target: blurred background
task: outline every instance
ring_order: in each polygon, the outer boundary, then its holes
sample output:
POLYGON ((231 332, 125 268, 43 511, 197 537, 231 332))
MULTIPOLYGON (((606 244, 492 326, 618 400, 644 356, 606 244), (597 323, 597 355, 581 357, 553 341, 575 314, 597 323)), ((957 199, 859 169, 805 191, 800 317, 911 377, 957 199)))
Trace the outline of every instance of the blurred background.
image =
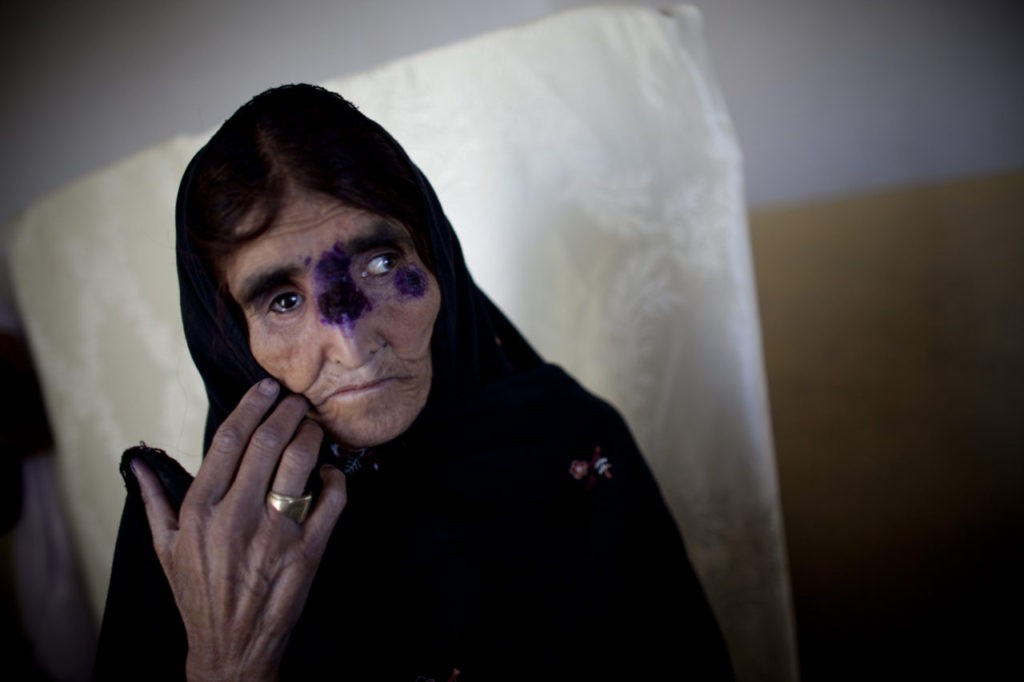
MULTIPOLYGON (((744 153, 750 224, 803 679, 890 678, 956 671, 975 678, 1019 664, 1012 652, 1024 633, 1020 620, 1024 556, 1024 147, 1024 4, 997 0, 694 0, 704 15, 707 46, 744 153)), ((55 3, 5 3, 0 10, 3 102, 0 106, 0 222, 6 222, 38 196, 90 170, 172 136, 212 129, 253 93, 287 81, 322 81, 476 34, 586 3, 569 0, 397 0, 193 1, 67 0, 55 3)), ((17 625, 8 546, 4 545, 5 624, 17 625)), ((0 329, 18 337, 18 327, 0 278, 0 329)))

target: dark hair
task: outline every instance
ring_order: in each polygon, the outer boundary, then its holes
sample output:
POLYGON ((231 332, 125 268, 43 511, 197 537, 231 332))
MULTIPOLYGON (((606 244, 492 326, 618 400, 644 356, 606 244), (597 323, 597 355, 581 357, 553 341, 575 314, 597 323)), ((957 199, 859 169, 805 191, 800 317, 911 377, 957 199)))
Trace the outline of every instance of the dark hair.
POLYGON ((240 244, 256 239, 270 228, 291 193, 305 191, 330 196, 348 205, 397 220, 410 230, 417 253, 430 270, 435 270, 423 213, 423 205, 413 166, 383 129, 340 95, 312 85, 298 84, 278 87, 257 95, 230 117, 206 144, 184 210, 186 230, 209 269, 221 280, 220 261, 240 244), (256 218, 244 233, 238 229, 243 220, 251 216, 256 218))

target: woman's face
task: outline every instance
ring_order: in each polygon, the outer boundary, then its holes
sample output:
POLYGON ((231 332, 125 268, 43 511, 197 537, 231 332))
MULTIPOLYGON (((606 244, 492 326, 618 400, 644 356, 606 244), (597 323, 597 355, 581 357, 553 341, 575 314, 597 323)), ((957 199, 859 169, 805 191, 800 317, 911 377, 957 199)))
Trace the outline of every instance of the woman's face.
POLYGON ((399 223, 319 195, 304 193, 291 198, 268 232, 235 250, 223 264, 228 291, 241 308, 247 321, 251 351, 261 366, 291 391, 305 396, 312 405, 311 416, 343 446, 356 449, 386 442, 405 432, 426 403, 432 376, 430 344, 433 327, 441 303, 437 282, 418 257, 408 230, 399 223))

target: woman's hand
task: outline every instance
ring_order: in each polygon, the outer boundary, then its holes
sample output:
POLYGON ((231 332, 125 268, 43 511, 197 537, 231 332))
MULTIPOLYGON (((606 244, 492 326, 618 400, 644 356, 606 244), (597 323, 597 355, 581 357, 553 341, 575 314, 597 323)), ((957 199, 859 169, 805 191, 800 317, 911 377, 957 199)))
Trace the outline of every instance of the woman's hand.
POLYGON ((347 500, 344 474, 330 466, 321 467, 323 489, 309 517, 301 526, 265 502, 268 488, 287 496, 302 496, 322 439, 321 427, 303 418, 309 405, 301 396, 288 396, 263 420, 279 390, 277 382, 267 379, 252 387, 220 427, 178 514, 170 508, 157 477, 137 459, 131 466, 139 482, 157 556, 167 577, 186 628, 189 647, 186 672, 190 680, 226 679, 275 680, 287 640, 302 610, 316 570, 332 530, 347 500))

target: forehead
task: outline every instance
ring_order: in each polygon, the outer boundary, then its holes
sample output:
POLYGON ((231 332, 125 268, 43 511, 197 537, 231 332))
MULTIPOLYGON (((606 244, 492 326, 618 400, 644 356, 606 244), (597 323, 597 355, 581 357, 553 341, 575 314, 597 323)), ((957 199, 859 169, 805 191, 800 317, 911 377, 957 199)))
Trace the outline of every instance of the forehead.
MULTIPOLYGON (((299 246, 310 245, 322 240, 334 242, 351 240, 375 232, 390 232, 395 236, 408 235, 404 227, 394 221, 374 213, 350 206, 338 200, 320 195, 303 193, 287 199, 271 225, 262 235, 242 245, 237 251, 241 252, 247 246, 279 248, 291 244, 299 246)), ((254 218, 250 217, 239 226, 240 232, 249 229, 254 218)))
MULTIPOLYGON (((263 234, 238 246, 225 258, 224 269, 226 274, 254 260, 262 260, 275 257, 316 256, 339 243, 345 248, 358 249, 370 243, 386 240, 398 243, 411 243, 411 236, 405 227, 393 220, 367 211, 349 206, 335 199, 313 194, 300 194, 286 201, 271 225, 263 234)), ((239 227, 239 232, 244 232, 254 226, 255 217, 249 216, 239 227)))
MULTIPOLYGON (((302 194, 288 200, 271 225, 262 235, 238 245, 223 261, 223 275, 230 291, 234 296, 246 281, 281 270, 304 270, 324 253, 338 246, 352 256, 367 250, 386 245, 413 250, 412 239, 407 229, 395 221, 367 211, 349 206, 335 199, 318 195, 302 194)), ((250 228, 255 218, 250 217, 239 226, 240 232, 250 228)))

